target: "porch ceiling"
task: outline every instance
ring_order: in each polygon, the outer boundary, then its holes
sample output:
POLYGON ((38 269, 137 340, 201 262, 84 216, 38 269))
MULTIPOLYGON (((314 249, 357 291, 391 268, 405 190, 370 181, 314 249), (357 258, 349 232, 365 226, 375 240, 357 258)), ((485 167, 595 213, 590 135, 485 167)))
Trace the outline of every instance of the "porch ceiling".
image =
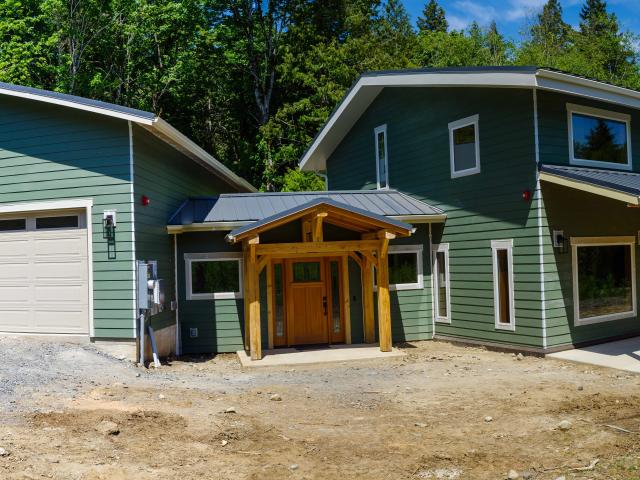
POLYGON ((640 205, 640 173, 624 171, 571 166, 549 165, 542 164, 540 168, 540 180, 553 183, 621 201, 631 205, 640 205))

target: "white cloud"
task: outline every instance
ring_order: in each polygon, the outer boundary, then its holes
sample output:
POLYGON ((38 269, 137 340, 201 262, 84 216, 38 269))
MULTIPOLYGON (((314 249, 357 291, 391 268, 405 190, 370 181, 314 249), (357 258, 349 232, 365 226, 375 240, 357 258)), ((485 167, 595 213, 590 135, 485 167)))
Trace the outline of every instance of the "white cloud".
MULTIPOLYGON (((497 13, 494 7, 480 4, 470 0, 462 0, 454 2, 453 7, 463 13, 466 17, 476 21, 481 24, 485 24, 489 23, 497 17, 497 13)), ((468 20, 467 24, 471 22, 468 20)))
POLYGON ((498 2, 499 8, 489 5, 471 0, 458 0, 451 5, 460 15, 452 14, 447 16, 452 28, 457 29, 464 28, 474 20, 483 25, 489 24, 492 20, 499 20, 511 22, 521 20, 539 11, 546 2, 546 0, 511 0, 498 2))
POLYGON ((447 15, 447 21, 451 30, 464 30, 472 21, 472 19, 460 17, 455 15, 447 15))
POLYGON ((519 20, 538 12, 546 2, 546 0, 509 0, 510 8, 507 9, 505 13, 505 18, 509 21, 514 21, 519 20))

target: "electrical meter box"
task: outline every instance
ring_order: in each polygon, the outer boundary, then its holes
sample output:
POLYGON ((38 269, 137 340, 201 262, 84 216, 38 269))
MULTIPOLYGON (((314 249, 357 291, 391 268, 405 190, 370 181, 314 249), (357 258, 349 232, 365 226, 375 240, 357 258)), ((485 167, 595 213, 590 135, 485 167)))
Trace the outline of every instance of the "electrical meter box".
POLYGON ((157 261, 139 261, 137 275, 137 288, 138 308, 141 310, 146 310, 149 315, 154 315, 164 311, 165 297, 165 280, 157 278, 157 261))

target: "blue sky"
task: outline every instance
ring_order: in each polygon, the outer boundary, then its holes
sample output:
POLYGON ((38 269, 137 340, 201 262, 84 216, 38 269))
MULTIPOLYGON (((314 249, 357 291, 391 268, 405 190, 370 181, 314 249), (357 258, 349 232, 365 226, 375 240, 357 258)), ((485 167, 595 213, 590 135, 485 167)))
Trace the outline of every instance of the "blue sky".
MULTIPOLYGON (((518 39, 519 35, 532 20, 547 0, 439 0, 439 4, 444 8, 451 28, 460 29, 464 27, 474 20, 484 25, 495 19, 501 32, 512 39, 518 39)), ((640 34, 640 0, 608 0, 609 10, 616 13, 624 29, 640 34)), ((579 22, 579 12, 584 0, 561 0, 565 21, 572 25, 577 26, 579 22)), ((404 0, 405 5, 415 21, 420 14, 427 0, 404 0)))

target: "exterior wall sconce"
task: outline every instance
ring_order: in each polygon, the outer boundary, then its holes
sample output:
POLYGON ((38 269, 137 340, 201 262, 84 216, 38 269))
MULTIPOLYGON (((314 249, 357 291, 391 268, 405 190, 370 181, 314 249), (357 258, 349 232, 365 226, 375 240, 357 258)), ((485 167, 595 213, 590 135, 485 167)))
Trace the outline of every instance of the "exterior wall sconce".
POLYGON ((553 230, 552 234, 553 244, 553 248, 558 250, 559 253, 567 253, 567 240, 562 230, 553 230))

